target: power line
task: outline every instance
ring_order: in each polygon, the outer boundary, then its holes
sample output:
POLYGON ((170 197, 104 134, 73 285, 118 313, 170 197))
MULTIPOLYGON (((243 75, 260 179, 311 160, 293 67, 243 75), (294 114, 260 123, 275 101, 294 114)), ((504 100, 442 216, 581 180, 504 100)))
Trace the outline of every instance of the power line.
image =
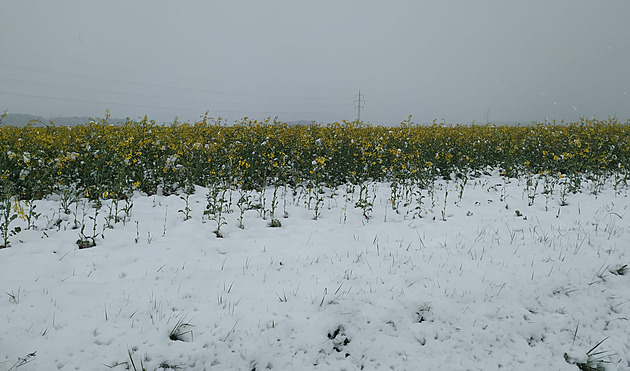
MULTIPOLYGON (((110 102, 93 100, 70 98, 64 98, 40 95, 32 94, 25 94, 21 93, 0 91, 0 94, 5 95, 54 100, 61 101, 67 101, 84 103, 99 104, 109 106, 122 106, 138 108, 166 109, 173 110, 204 112, 208 110, 208 109, 185 107, 147 105, 145 104, 134 104, 115 102, 110 102)), ((253 114, 269 114, 273 115, 280 114, 319 114, 323 112, 321 111, 252 111, 244 109, 242 110, 235 110, 213 109, 209 111, 220 113, 230 113, 253 114)), ((330 113, 332 111, 326 111, 326 113, 330 113)))
MULTIPOLYGON (((61 58, 49 55, 13 50, 8 50, 0 47, 0 55, 6 56, 11 55, 20 55, 25 57, 29 60, 52 61, 66 65, 76 63, 76 59, 61 58)), ((259 95, 246 93, 244 94, 236 92, 216 92, 220 94, 271 98, 284 99, 327 100, 342 100, 346 101, 351 98, 331 97, 307 97, 285 96, 279 96, 259 95)), ((32 72, 36 72, 40 71, 93 78, 103 79, 114 82, 129 83, 128 81, 115 80, 108 78, 77 74, 69 72, 57 71, 43 68, 31 67, 20 65, 4 63, 0 63, 0 65, 9 66, 17 69, 28 70, 32 72)), ((159 76, 175 78, 179 80, 184 79, 192 80, 196 82, 204 81, 210 84, 215 84, 220 82, 229 85, 235 82, 221 79, 208 78, 197 76, 187 76, 180 74, 167 73, 161 72, 159 76)), ((82 62, 82 66, 90 66, 134 73, 144 72, 144 69, 134 68, 127 64, 123 66, 117 66, 110 64, 98 63, 92 62, 88 64, 82 62)))
MULTIPOLYGON (((136 93, 125 91, 119 91, 91 88, 79 86, 45 82, 39 82, 35 81, 0 77, 0 81, 17 84, 52 88, 71 89, 74 91, 84 91, 102 93, 121 95, 135 96, 144 98, 163 99, 173 100, 174 99, 199 102, 207 104, 220 104, 243 105, 243 102, 212 100, 193 98, 187 98, 164 96, 152 95, 140 93, 136 93)), ((291 104, 283 103, 245 103, 249 106, 258 106, 269 107, 273 106, 284 107, 313 107, 311 106, 324 107, 345 106, 345 104, 339 103, 318 103, 314 104, 310 103, 295 103, 291 104)))

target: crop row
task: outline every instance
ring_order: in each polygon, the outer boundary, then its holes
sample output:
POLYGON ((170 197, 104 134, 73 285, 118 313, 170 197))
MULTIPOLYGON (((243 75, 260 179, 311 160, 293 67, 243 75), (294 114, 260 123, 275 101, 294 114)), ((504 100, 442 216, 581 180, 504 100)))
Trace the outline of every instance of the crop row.
POLYGON ((292 126, 269 119, 261 122, 245 118, 233 126, 206 119, 193 124, 158 125, 146 118, 121 125, 109 125, 105 119, 80 126, 0 126, 0 189, 2 198, 15 197, 24 200, 35 200, 70 188, 89 198, 121 198, 138 189, 146 194, 192 192, 194 185, 209 186, 218 184, 239 189, 262 189, 268 186, 336 187, 342 184, 361 184, 366 181, 411 182, 421 185, 437 178, 473 177, 482 172, 498 169, 508 178, 540 173, 559 178, 608 178, 613 175, 625 183, 630 165, 630 127, 613 119, 604 121, 586 120, 564 124, 537 124, 522 126, 500 126, 486 125, 452 126, 441 125, 421 126, 406 122, 396 127, 370 126, 354 122, 346 122, 323 125, 292 126))

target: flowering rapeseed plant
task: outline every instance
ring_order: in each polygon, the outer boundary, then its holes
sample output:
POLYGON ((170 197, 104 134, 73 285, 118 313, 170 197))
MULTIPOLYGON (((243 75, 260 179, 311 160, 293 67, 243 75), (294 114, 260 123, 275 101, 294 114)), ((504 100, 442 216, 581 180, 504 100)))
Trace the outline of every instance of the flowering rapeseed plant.
POLYGON ((210 122, 207 117, 193 124, 179 123, 164 127, 146 118, 116 126, 108 124, 106 119, 75 127, 57 126, 36 127, 30 124, 22 128, 0 125, 0 177, 2 196, 31 200, 65 189, 76 189, 90 198, 121 199, 136 190, 149 194, 192 190, 193 185, 229 184, 237 188, 262 190, 265 186, 334 187, 349 183, 357 185, 367 181, 426 184, 436 177, 461 179, 495 169, 510 177, 545 173, 549 179, 569 178, 577 182, 579 177, 604 178, 614 176, 626 182, 630 156, 630 127, 611 119, 605 121, 585 120, 561 125, 535 124, 524 126, 463 125, 451 126, 435 123, 429 126, 416 125, 407 121, 396 127, 372 126, 354 122, 345 122, 322 125, 289 126, 271 118, 261 121, 246 118, 231 127, 220 121, 210 122))

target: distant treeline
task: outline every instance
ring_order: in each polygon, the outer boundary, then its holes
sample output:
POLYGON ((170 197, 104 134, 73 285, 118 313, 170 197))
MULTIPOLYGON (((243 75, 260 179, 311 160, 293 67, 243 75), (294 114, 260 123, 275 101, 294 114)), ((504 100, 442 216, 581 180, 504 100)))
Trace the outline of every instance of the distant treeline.
MULTIPOLYGON (((20 127, 28 125, 29 123, 35 126, 45 126, 49 125, 62 126, 72 126, 88 124, 91 121, 98 121, 98 118, 93 118, 85 116, 60 117, 44 118, 45 117, 30 114, 12 113, 8 113, 2 120, 2 124, 20 127)), ((113 124, 125 123, 126 119, 110 118, 106 121, 113 124)))
MULTIPOLYGON (((98 117, 78 116, 62 116, 49 118, 45 118, 37 115, 17 113, 9 113, 1 120, 1 123, 6 125, 18 127, 23 127, 29 124, 33 126, 73 126, 90 124, 91 121, 98 122, 103 118, 98 117)), ((107 123, 116 125, 138 121, 132 119, 107 118, 107 123)), ((309 125, 317 122, 314 121, 301 120, 286 122, 286 124, 290 126, 299 125, 309 125)), ((0 111, 0 116, 3 114, 0 111)), ((167 125, 173 122, 168 122, 167 125)))

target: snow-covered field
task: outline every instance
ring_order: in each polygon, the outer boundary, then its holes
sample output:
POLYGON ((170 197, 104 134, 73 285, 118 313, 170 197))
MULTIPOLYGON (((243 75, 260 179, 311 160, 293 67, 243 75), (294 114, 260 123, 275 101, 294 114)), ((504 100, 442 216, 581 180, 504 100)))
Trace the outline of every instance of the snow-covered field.
MULTIPOLYGON (((244 229, 238 229, 238 210, 226 215, 228 224, 222 228, 224 239, 215 238, 213 222, 201 220, 207 199, 202 187, 190 198, 191 219, 184 221, 185 202, 177 196, 134 196, 130 219, 105 230, 94 248, 77 249, 78 230, 71 228, 75 215, 58 214, 58 202, 53 199, 37 202, 37 230, 24 230, 11 238, 11 247, 0 250, 0 370, 122 370, 126 369, 237 370, 571 370, 600 365, 610 370, 630 370, 630 269, 623 268, 630 263, 629 200, 626 189, 616 192, 610 184, 594 196, 585 182, 581 193, 567 195, 568 206, 561 206, 557 189, 545 208, 545 195, 537 194, 534 205, 529 207, 524 181, 505 182, 498 174, 468 181, 461 202, 453 183, 440 183, 434 196, 435 206, 420 218, 413 218, 402 205, 398 214, 389 207, 389 185, 379 183, 368 188, 377 194, 369 221, 340 194, 325 198, 321 215, 316 221, 302 199, 287 198, 288 218, 280 218, 281 228, 270 228, 255 209, 245 212, 244 229)), ((86 235, 91 229, 93 210, 85 209, 86 235)), ((98 218, 98 232, 102 231, 107 203, 98 218)), ((424 204, 432 205, 428 193, 424 204)))

